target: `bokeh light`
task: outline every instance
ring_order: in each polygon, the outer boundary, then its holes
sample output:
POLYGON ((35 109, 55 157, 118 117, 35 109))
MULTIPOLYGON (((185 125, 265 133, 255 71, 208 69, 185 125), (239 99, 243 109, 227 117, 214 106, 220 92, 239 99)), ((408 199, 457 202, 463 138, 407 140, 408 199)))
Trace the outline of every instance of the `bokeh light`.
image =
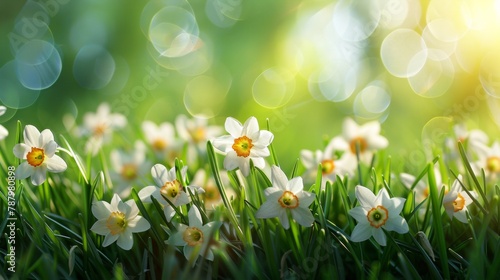
POLYGON ((415 93, 421 96, 431 98, 438 97, 448 92, 454 80, 455 72, 453 65, 449 59, 437 61, 428 59, 421 70, 415 75, 408 77, 409 84, 415 93))
POLYGON ((382 43, 380 56, 387 70, 394 76, 403 78, 412 76, 419 72, 425 64, 427 57, 427 48, 425 42, 420 35, 416 31, 409 29, 397 29, 389 34, 382 43))
POLYGON ((353 110, 356 117, 371 120, 377 119, 382 121, 382 116, 386 117, 387 116, 386 112, 388 109, 391 102, 391 98, 390 94, 386 91, 386 85, 381 81, 374 81, 367 86, 358 93, 354 101, 353 110))
POLYGON ((242 10, 243 10, 242 6, 243 0, 207 0, 205 6, 205 12, 210 21, 215 25, 222 28, 228 28, 236 24, 241 18, 242 10))
POLYGON ((205 75, 201 75, 191 79, 186 86, 184 93, 184 104, 186 109, 192 116, 200 118, 211 118, 219 114, 226 103, 226 96, 231 85, 231 81, 218 80, 213 77, 205 75))
POLYGON ((500 98, 500 53, 497 51, 493 51, 486 54, 482 60, 480 66, 480 71, 479 78, 482 85, 485 91, 490 95, 496 98, 500 98))
POLYGON ((284 68, 274 67, 275 68, 270 68, 262 72, 255 80, 252 87, 252 92, 254 100, 263 107, 270 108, 277 108, 286 104, 292 97, 295 91, 295 78, 293 73, 284 68))
POLYGON ((111 54, 104 48, 98 45, 91 44, 83 47, 79 50, 75 58, 73 66, 73 74, 78 84, 84 88, 95 90, 105 87, 110 81, 113 76, 115 69, 115 62, 111 54))
POLYGON ((16 74, 16 61, 13 60, 7 63, 0 68, 0 100, 2 104, 8 107, 18 109, 25 108, 32 105, 38 98, 40 94, 40 90, 34 90, 24 87, 18 79, 18 77, 16 74))
POLYGON ((45 89, 53 85, 60 76, 62 69, 62 62, 59 53, 53 45, 48 42, 36 39, 38 40, 32 40, 23 45, 16 54, 16 69, 18 78, 22 85, 29 89, 36 90, 40 90, 45 89))

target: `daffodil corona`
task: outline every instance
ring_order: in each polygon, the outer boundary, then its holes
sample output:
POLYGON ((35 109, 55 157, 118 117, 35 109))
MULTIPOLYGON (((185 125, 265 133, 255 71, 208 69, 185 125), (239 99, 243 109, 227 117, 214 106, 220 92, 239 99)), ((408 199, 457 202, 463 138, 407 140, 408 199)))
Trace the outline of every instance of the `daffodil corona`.
POLYGON ((405 219, 400 216, 405 200, 404 198, 390 198, 386 190, 382 188, 376 196, 368 188, 358 185, 355 190, 355 193, 360 205, 350 210, 349 213, 358 222, 353 231, 350 239, 355 242, 359 242, 367 240, 372 236, 382 246, 386 246, 386 237, 383 229, 390 231, 395 231, 401 234, 405 233, 409 231, 408 225, 405 219))

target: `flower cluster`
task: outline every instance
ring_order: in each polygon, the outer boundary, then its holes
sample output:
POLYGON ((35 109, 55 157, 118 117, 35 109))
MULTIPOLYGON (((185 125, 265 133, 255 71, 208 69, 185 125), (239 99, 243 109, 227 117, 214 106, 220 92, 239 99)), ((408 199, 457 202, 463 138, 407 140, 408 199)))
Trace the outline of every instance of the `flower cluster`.
MULTIPOLYGON (((274 137, 272 132, 260 129, 256 117, 249 117, 243 124, 234 118, 227 117, 224 127, 229 135, 224 135, 221 127, 208 125, 207 121, 179 116, 174 124, 166 122, 158 124, 147 120, 142 123, 143 138, 130 144, 122 138, 124 146, 107 150, 104 145, 110 142, 115 132, 126 125, 127 119, 123 115, 111 112, 109 105, 103 103, 95 113, 86 113, 78 134, 86 137, 85 151, 93 155, 100 152, 110 165, 105 183, 113 191, 110 203, 97 199, 110 194, 93 194, 91 211, 97 220, 89 230, 104 237, 101 246, 106 247, 115 242, 123 250, 133 249, 134 240, 133 233, 146 232, 156 224, 139 214, 137 203, 148 205, 154 203, 155 207, 143 209, 159 209, 163 219, 169 227, 166 245, 181 248, 185 257, 193 266, 199 257, 214 261, 213 245, 220 241, 222 220, 227 218, 234 223, 235 216, 221 217, 221 211, 231 211, 233 203, 240 208, 246 203, 251 206, 248 211, 260 223, 281 224, 283 230, 312 228, 316 225, 320 226, 326 212, 319 215, 326 193, 332 193, 332 189, 341 187, 355 196, 357 204, 349 205, 349 198, 344 201, 348 213, 356 223, 350 225, 352 230, 347 237, 351 242, 362 242, 372 238, 381 246, 387 246, 387 233, 392 231, 402 235, 410 232, 407 213, 402 213, 407 199, 392 195, 393 191, 403 196, 412 193, 417 207, 409 207, 413 210, 420 209, 415 219, 422 218, 429 195, 428 179, 426 175, 418 175, 400 172, 400 185, 407 187, 394 191, 397 187, 386 184, 374 184, 371 189, 360 183, 351 190, 342 185, 349 180, 357 180, 352 176, 364 168, 373 168, 375 152, 388 147, 388 140, 381 134, 381 124, 374 121, 359 125, 351 118, 345 119, 341 135, 335 136, 321 149, 300 151, 300 165, 289 179, 281 167, 268 162, 274 137), (217 159, 213 151, 223 158, 223 170, 217 170, 217 159), (148 155, 152 155, 156 162, 148 161, 148 155), (133 199, 122 201, 134 193, 133 199), (215 149, 208 152, 207 144, 215 149), (320 177, 321 186, 315 186, 320 177)), ((67 169, 66 161, 56 153, 63 150, 81 169, 81 161, 74 153, 59 146, 50 130, 46 129, 41 132, 31 124, 24 127, 24 142, 16 144, 13 149, 14 155, 23 161, 16 170, 16 178, 20 180, 31 177, 31 183, 37 186, 47 181, 47 172, 60 173, 67 169)), ((441 167, 437 163, 433 171, 438 192, 444 194, 441 203, 448 217, 464 223, 469 223, 471 204, 479 198, 475 191, 469 190, 460 173, 449 188, 441 167)), ((457 140, 466 144, 468 156, 474 159, 473 168, 477 173, 484 171, 489 178, 496 178, 500 173, 500 144, 496 141, 489 147, 487 136, 477 131, 466 132, 460 127, 455 129, 457 140)), ((456 162, 457 147, 450 144, 452 140, 446 142, 448 153, 444 160, 456 162)), ((8 136, 8 131, 0 125, 0 140, 8 136)), ((5 107, 0 107, 0 115, 5 112, 5 107)))

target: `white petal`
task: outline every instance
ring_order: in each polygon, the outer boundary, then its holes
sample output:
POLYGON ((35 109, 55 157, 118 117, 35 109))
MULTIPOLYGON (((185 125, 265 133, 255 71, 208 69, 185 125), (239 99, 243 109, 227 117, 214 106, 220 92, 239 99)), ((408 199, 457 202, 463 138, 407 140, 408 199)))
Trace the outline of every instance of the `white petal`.
POLYGON ((30 152, 31 148, 31 147, 23 143, 19 143, 21 144, 16 144, 13 149, 13 152, 16 157, 22 159, 26 159, 27 153, 30 152))
POLYGON ((261 157, 252 157, 251 159, 253 162, 254 166, 260 169, 264 169, 266 165, 265 162, 265 160, 261 157))
POLYGON ((349 141, 354 138, 358 136, 359 136, 359 127, 357 123, 353 120, 350 118, 346 118, 343 123, 343 126, 342 133, 345 139, 349 141))
POLYGON ((198 259, 199 254, 199 252, 195 251, 195 247, 197 250, 199 250, 199 246, 196 247, 188 246, 184 246, 183 251, 183 253, 187 260, 193 260, 193 265, 195 264, 197 259, 198 259), (194 252, 198 253, 197 255, 193 255, 196 253, 194 252))
POLYGON ((303 191, 303 181, 301 177, 294 177, 296 178, 292 178, 288 183, 288 188, 292 193, 296 194, 303 191))
POLYGON ((106 220, 99 220, 94 223, 90 230, 100 235, 107 235, 110 231, 108 227, 106 225, 106 220))
POLYGON ((133 236, 131 232, 127 231, 121 233, 118 238, 117 241, 117 245, 123 249, 124 250, 130 250, 133 246, 133 236))
POLYGON ((4 126, 0 125, 0 140, 2 140, 7 137, 9 133, 8 132, 8 131, 4 126))
POLYGON ((111 209, 111 205, 108 202, 104 201, 97 201, 92 204, 91 210, 96 219, 100 220, 109 218, 110 215, 112 211, 111 209))
POLYGON ((35 169, 34 167, 28 164, 28 162, 23 162, 16 168, 15 173, 16 179, 21 180, 26 178, 30 176, 34 173, 35 169))
POLYGON ((7 109, 5 106, 0 106, 0 116, 4 115, 7 109))
POLYGON ((41 146, 39 146, 39 143, 40 133, 37 128, 31 125, 26 125, 24 131, 23 135, 24 137, 24 142, 30 147, 36 147, 41 148, 41 146))
POLYGON ((407 233, 409 230, 408 224, 404 218, 400 216, 394 216, 396 217, 391 217, 387 220, 386 224, 382 227, 389 231, 393 231, 397 232, 401 234, 407 233))
POLYGON ((392 215, 399 215, 401 212, 404 206, 404 204, 406 200, 405 198, 396 197, 389 199, 392 201, 393 207, 392 212, 389 213, 392 215))
POLYGON ((242 133, 240 134, 249 136, 251 135, 258 132, 259 131, 259 127, 258 122, 256 118, 252 116, 246 120, 243 126, 242 133))
POLYGON ((35 168, 33 173, 31 176, 31 181, 33 185, 37 186, 41 184, 45 181, 46 177, 46 171, 47 171, 46 167, 42 165, 35 168))
POLYGON ((315 194, 313 193, 308 192, 304 191, 302 191, 297 194, 297 198, 299 199, 300 207, 308 208, 314 201, 315 197, 315 194))
POLYGON ((291 210, 292 214, 292 216, 296 222, 303 226, 308 227, 312 226, 313 223, 315 219, 311 212, 308 208, 297 207, 297 208, 291 210))
POLYGON ((174 246, 183 246, 187 245, 186 241, 183 238, 183 234, 187 227, 186 225, 180 224, 178 227, 177 232, 170 236, 170 238, 165 242, 168 244, 174 246))
POLYGON ((350 209, 348 213, 359 223, 367 223, 367 212, 363 207, 359 206, 351 209, 350 209))
POLYGON ((377 242, 378 243, 382 246, 386 246, 386 236, 384 232, 381 228, 372 228, 372 234, 374 238, 377 242))
POLYGON ((177 199, 176 199, 174 204, 175 206, 179 206, 187 204, 190 202, 190 197, 183 191, 179 193, 177 199))
POLYGON ((368 207, 372 208, 376 206, 376 198, 372 191, 364 186, 358 185, 355 189, 355 193, 357 200, 358 198, 359 204, 363 207, 368 207))
POLYGON ((458 220, 463 223, 468 223, 468 222, 466 214, 466 207, 463 208, 463 209, 454 213, 453 216, 458 220))
POLYGON ((264 188, 264 193, 267 198, 268 196, 268 199, 272 199, 271 196, 274 198, 274 196, 277 200, 280 197, 283 192, 284 191, 276 187, 269 187, 265 189, 264 188), (274 194, 276 195, 273 195, 274 194))
POLYGON ((232 147, 232 146, 234 143, 234 137, 230 135, 225 135, 216 138, 212 140, 212 144, 214 148, 224 153, 226 153, 233 150, 232 147))
POLYGON ((225 128, 228 133, 234 138, 238 138, 238 137, 242 136, 242 130, 243 128, 240 122, 237 120, 231 117, 228 117, 225 122, 225 128))
POLYGON ((278 217, 284 229, 289 229, 290 225, 289 224, 289 220, 287 214, 287 212, 282 208, 280 212, 277 214, 279 214, 278 217))
POLYGON ((139 191, 138 195, 142 202, 147 203, 151 203, 152 201, 150 197, 153 193, 158 192, 159 194, 158 187, 154 186, 148 186, 146 187, 145 187, 139 191))
POLYGON ((266 218, 270 218, 280 216, 282 211, 286 211, 281 207, 277 201, 278 200, 268 200, 264 203, 263 203, 256 213, 255 216, 257 218, 262 218, 260 219, 266 218))
MULTIPOLYGON (((45 129, 40 133, 39 144, 40 146, 37 147, 42 147, 45 149, 46 144, 47 144, 54 141, 54 137, 52 133, 49 129, 45 129)), ((57 147, 57 144, 56 145, 57 147)))
POLYGON ((312 151, 308 150, 301 150, 300 153, 300 158, 303 164, 306 169, 316 168, 318 163, 315 159, 314 157, 314 153, 312 151))
POLYGON ((152 176, 154 180, 158 187, 162 187, 166 182, 169 182, 175 180, 175 176, 174 178, 170 178, 169 174, 166 167, 164 165, 160 164, 156 164, 152 167, 151 172, 152 176))
POLYGON ((133 199, 130 199, 125 202, 129 207, 129 211, 126 215, 127 219, 132 219, 136 217, 139 213, 139 209, 137 206, 137 205, 133 199))
POLYGON ((164 213, 166 218, 169 223, 173 217, 174 217, 176 212, 175 211, 172 207, 173 206, 168 205, 166 206, 164 206, 164 213))
POLYGON ((274 135, 270 131, 264 130, 260 130, 258 139, 254 144, 254 145, 258 145, 267 146, 273 141, 274 135))
POLYGON ((146 230, 150 229, 150 224, 144 217, 140 216, 136 216, 134 219, 130 220, 129 220, 127 225, 130 231, 134 233, 148 231, 146 230))
POLYGON ((288 190, 288 179, 284 172, 277 166, 273 165, 271 168, 271 179, 273 186, 282 190, 288 190))
POLYGON ((202 228, 203 224, 202 225, 202 220, 201 215, 197 207, 196 206, 192 206, 188 213, 189 222, 189 226, 192 227, 202 228))
POLYGON ((114 242, 119 238, 119 234, 113 235, 110 233, 108 233, 105 237, 105 238, 102 245, 103 247, 107 247, 108 246, 114 242))
POLYGON ((56 173, 64 171, 67 169, 67 165, 64 160, 60 157, 56 155, 55 155, 50 158, 46 158, 44 162, 47 168, 47 170, 53 173, 56 173))
POLYGON ((376 205, 383 205, 387 207, 391 207, 392 205, 389 194, 385 188, 381 188, 378 193, 376 197, 374 202, 376 207, 376 205))
POLYGON ((361 242, 366 240, 370 238, 372 234, 372 230, 371 232, 372 227, 367 223, 358 223, 355 227, 350 237, 350 240, 354 242, 361 242))

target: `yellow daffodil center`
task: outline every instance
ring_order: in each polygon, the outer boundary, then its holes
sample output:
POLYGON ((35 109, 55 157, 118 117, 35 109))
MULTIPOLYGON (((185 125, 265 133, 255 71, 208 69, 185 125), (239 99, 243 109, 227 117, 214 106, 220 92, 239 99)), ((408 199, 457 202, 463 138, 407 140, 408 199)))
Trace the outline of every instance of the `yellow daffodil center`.
POLYGON ((39 148, 33 147, 32 147, 30 152, 28 152, 27 157, 28 164, 29 164, 34 167, 40 166, 44 161, 45 157, 44 150, 39 148))
POLYGON ((201 230, 196 227, 189 227, 184 231, 183 236, 183 240, 190 246, 194 246, 199 245, 203 243, 203 233, 201 230))
POLYGON ((486 168, 491 172, 497 173, 500 172, 500 157, 494 156, 487 158, 486 168))
POLYGON ((237 138, 234 140, 234 144, 232 146, 233 150, 236 152, 238 156, 243 157, 248 157, 250 153, 252 146, 253 148, 252 140, 246 136, 242 136, 242 137, 237 138))
POLYGON ((330 159, 331 160, 324 160, 321 162, 322 174, 325 175, 330 174, 334 171, 335 167, 334 161, 330 159))
POLYGON ((196 127, 196 128, 189 130, 189 132, 192 138, 195 143, 199 143, 205 140, 206 138, 206 132, 204 128, 202 127, 196 127))
POLYGON ((160 192, 161 194, 172 202, 176 200, 177 196, 179 195, 182 190, 182 186, 178 179, 173 181, 167 182, 161 187, 160 192))
POLYGON ((361 153, 365 151, 367 149, 368 145, 366 141, 363 137, 355 137, 357 138, 353 138, 350 142, 350 149, 353 154, 356 154, 357 145, 359 148, 359 152, 361 153))
POLYGON ((122 166, 121 175, 124 179, 130 181, 136 178, 137 176, 137 167, 135 164, 129 163, 127 164, 125 164, 122 166))
POLYGON ((280 197, 278 200, 279 204, 284 208, 288 208, 293 209, 299 206, 299 200, 297 196, 291 192, 289 191, 285 191, 280 197))
POLYGON ((465 205, 465 200, 463 196, 459 193, 458 193, 457 197, 453 203, 454 211, 455 212, 457 212, 463 209, 465 205))
POLYGON ((107 128, 108 127, 104 124, 100 124, 95 127, 93 132, 94 136, 103 136, 103 135, 105 132, 107 128))
POLYGON ((208 185, 204 188, 205 192, 204 195, 205 202, 215 202, 220 201, 221 197, 221 196, 217 188, 213 185, 208 185))
POLYGON ((119 211, 114 211, 116 212, 112 212, 106 222, 106 226, 110 231, 111 234, 114 235, 122 233, 126 228, 127 224, 127 222, 125 218, 125 214, 119 211))
POLYGON ((367 214, 367 218, 369 222, 372 227, 379 228, 385 224, 389 217, 389 215, 388 210, 384 207, 380 205, 375 208, 372 208, 367 214))
POLYGON ((167 143, 162 139, 158 139, 160 138, 156 139, 152 142, 152 146, 154 150, 159 151, 163 150, 167 147, 167 143))

